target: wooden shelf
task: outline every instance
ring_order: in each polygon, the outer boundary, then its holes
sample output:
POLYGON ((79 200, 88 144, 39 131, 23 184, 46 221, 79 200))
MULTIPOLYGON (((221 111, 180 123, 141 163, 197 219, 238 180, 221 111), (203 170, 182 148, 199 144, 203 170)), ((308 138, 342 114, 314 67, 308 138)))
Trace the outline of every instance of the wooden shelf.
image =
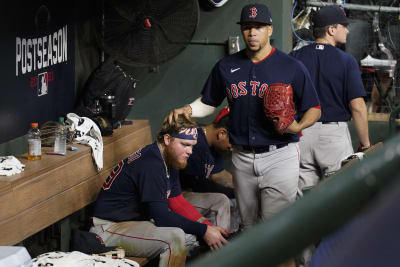
POLYGON ((14 245, 30 236, 51 225, 95 201, 98 193, 105 179, 116 164, 123 159, 140 148, 152 142, 151 130, 148 120, 134 120, 132 125, 125 125, 121 128, 114 130, 113 136, 103 137, 103 169, 98 172, 91 154, 91 147, 78 144, 73 144, 79 151, 67 151, 66 156, 44 154, 44 152, 53 150, 50 148, 42 148, 42 159, 38 161, 28 161, 26 154, 18 158, 26 167, 22 173, 11 176, 0 176, 0 245, 14 245))

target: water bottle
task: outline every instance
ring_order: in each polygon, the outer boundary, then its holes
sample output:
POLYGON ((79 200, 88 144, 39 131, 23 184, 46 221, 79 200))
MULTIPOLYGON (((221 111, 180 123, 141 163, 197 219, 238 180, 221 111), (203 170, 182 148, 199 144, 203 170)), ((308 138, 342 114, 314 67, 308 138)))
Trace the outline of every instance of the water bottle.
POLYGON ((28 160, 40 160, 41 158, 41 142, 40 131, 38 127, 38 122, 34 122, 30 124, 31 127, 28 132, 28 160))
POLYGON ((65 155, 66 153, 66 144, 67 134, 67 130, 64 124, 64 119, 63 117, 59 117, 59 123, 56 129, 55 134, 55 138, 54 151, 55 153, 65 155))

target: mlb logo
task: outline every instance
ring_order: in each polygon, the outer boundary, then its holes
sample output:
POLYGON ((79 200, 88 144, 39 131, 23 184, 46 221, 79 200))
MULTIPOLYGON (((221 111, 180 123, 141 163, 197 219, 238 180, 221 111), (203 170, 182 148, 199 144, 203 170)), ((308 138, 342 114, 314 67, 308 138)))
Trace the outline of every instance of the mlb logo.
POLYGON ((324 50, 324 48, 325 46, 321 44, 317 44, 319 45, 316 45, 316 50, 324 50))
POLYGON ((37 90, 38 96, 42 96, 47 94, 48 92, 48 74, 49 73, 46 72, 38 74, 37 90))

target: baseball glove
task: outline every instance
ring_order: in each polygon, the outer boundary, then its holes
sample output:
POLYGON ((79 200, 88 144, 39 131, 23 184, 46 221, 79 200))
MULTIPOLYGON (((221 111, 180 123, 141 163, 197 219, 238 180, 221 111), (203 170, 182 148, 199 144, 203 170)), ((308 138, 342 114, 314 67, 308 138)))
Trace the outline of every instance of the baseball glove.
POLYGON ((273 84, 269 85, 265 92, 264 97, 264 112, 267 118, 268 119, 273 122, 275 129, 279 134, 283 134, 285 130, 294 120, 294 116, 296 113, 295 107, 293 101, 293 92, 292 88, 290 84, 278 83, 273 84))

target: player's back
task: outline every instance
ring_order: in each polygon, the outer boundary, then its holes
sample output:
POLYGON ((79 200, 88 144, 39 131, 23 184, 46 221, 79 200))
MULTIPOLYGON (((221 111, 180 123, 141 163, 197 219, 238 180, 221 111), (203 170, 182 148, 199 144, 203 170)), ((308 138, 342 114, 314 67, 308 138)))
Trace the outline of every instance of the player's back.
POLYGON ((308 70, 317 92, 321 103, 321 109, 322 113, 320 121, 348 121, 351 117, 348 105, 349 101, 360 94, 363 89, 363 86, 360 77, 359 67, 354 57, 331 45, 314 43, 292 52, 289 54, 302 62, 308 70))

